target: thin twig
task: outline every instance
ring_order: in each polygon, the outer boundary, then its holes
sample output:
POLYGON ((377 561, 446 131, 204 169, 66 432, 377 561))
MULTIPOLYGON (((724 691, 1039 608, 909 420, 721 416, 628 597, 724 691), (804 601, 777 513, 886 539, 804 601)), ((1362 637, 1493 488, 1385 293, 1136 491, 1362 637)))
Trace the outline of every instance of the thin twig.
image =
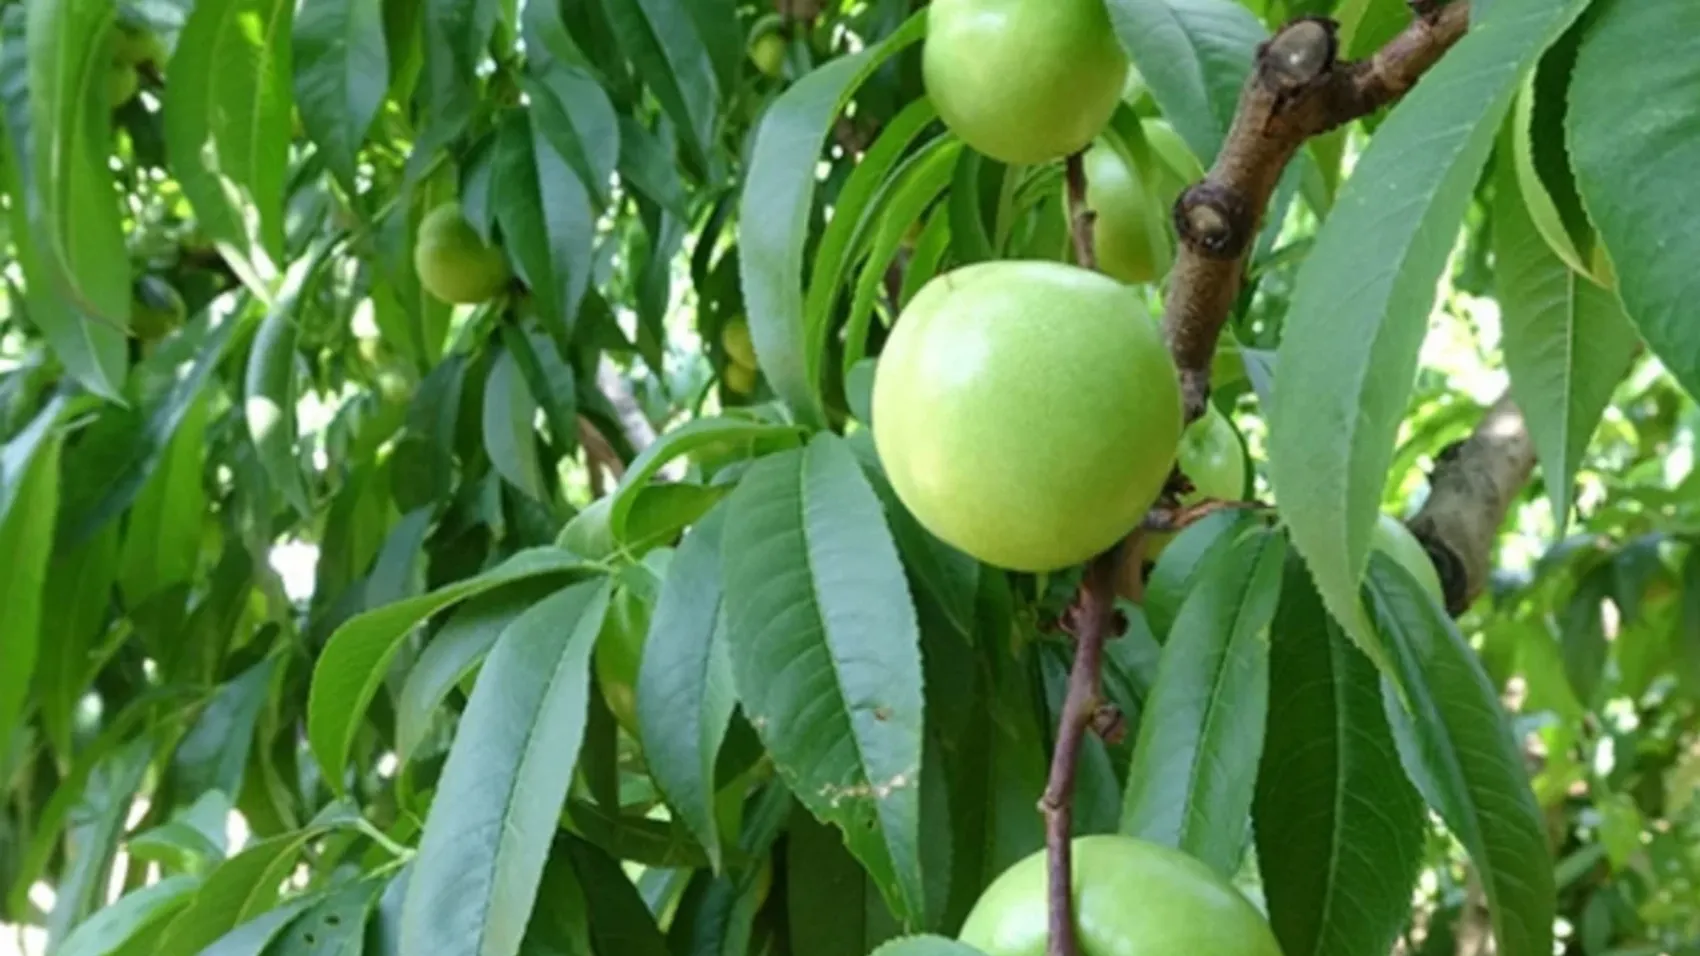
POLYGON ((1114 602, 1116 582, 1125 545, 1118 545, 1089 564, 1070 617, 1076 647, 1047 785, 1040 806, 1045 817, 1048 858, 1048 935, 1047 956, 1079 956, 1074 927, 1072 901, 1072 806, 1077 763, 1083 737, 1099 709, 1101 664, 1104 644, 1117 630, 1114 602))
POLYGON ((1084 167, 1084 153, 1076 153, 1067 157, 1065 171, 1067 198, 1072 238, 1077 264, 1086 269, 1097 270, 1097 260, 1093 230, 1096 214, 1087 206, 1086 195, 1087 182, 1084 167))

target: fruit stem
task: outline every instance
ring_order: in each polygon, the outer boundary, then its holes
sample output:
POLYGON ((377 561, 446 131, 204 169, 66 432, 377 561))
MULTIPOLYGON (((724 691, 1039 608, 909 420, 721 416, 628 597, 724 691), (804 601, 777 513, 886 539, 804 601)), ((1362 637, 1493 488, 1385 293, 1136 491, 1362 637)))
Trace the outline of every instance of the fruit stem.
POLYGON ((1095 214, 1087 205, 1086 196, 1087 183, 1084 168, 1084 151, 1069 155, 1066 160, 1065 172, 1068 208, 1072 239, 1077 265, 1092 270, 1097 270, 1097 258, 1093 231, 1095 214))
POLYGON ((1090 562, 1069 616, 1076 647, 1051 767, 1040 808, 1046 818, 1046 839, 1048 854, 1048 932, 1047 956, 1080 956, 1075 933, 1072 903, 1072 804, 1078 758, 1083 738, 1098 709, 1102 655, 1105 642, 1118 632, 1115 598, 1120 566, 1127 550, 1136 550, 1142 532, 1136 531, 1126 541, 1090 562))

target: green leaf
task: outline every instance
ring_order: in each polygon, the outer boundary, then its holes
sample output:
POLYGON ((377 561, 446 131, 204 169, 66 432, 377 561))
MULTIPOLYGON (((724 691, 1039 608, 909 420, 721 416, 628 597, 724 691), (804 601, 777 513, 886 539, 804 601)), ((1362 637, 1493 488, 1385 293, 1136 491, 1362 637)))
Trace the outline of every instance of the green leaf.
POLYGON ((231 929, 201 951, 200 956, 261 956, 267 952, 287 924, 314 903, 314 898, 306 897, 289 901, 273 909, 267 910, 231 929))
POLYGON ((1565 606, 1560 624, 1563 670, 1577 701, 1585 707, 1593 705, 1602 681, 1610 652, 1606 632, 1602 606, 1610 593, 1612 585, 1611 565, 1600 565, 1584 576, 1565 606))
POLYGON ((669 950, 653 916, 617 861, 593 845, 568 835, 557 838, 555 853, 565 852, 571 860, 585 894, 591 934, 597 953, 616 953, 620 956, 668 956, 669 950))
POLYGON ((687 534, 669 565, 644 642, 637 683, 637 711, 640 734, 657 787, 706 850, 717 871, 723 862, 715 802, 715 763, 736 701, 725 633, 721 550, 726 510, 716 508, 687 534))
POLYGON ((590 280, 595 223, 586 186, 534 123, 533 113, 511 113, 502 127, 496 149, 494 206, 497 220, 517 273, 531 290, 539 313, 562 341, 566 339, 590 280))
POLYGON ((752 465, 729 502, 723 552, 729 644, 739 699, 783 778, 811 813, 843 830, 850 849, 861 860, 895 912, 919 921, 924 911, 919 832, 922 706, 919 628, 907 584, 878 499, 844 440, 824 432, 805 448, 769 456, 752 465))
MULTIPOLYGON (((206 879, 190 906, 171 922, 154 956, 199 956, 216 942, 227 950, 218 956, 245 956, 260 949, 232 943, 226 935, 259 917, 278 920, 276 926, 270 928, 258 941, 261 948, 293 913, 279 918, 271 914, 286 912, 276 908, 283 882, 296 864, 300 850, 329 827, 320 822, 295 832, 259 841, 219 865, 206 879)), ((245 929, 249 933, 258 934, 259 930, 245 929)))
POLYGON ((1700 161, 1700 116, 1691 108, 1700 96, 1700 64, 1682 41, 1700 27, 1700 9, 1682 0, 1599 0, 1596 17, 1583 38, 1570 87, 1569 143, 1578 189, 1618 274, 1618 295, 1649 346, 1690 395, 1700 395, 1700 331, 1691 319, 1695 296, 1693 263, 1700 257, 1700 238, 1689 225, 1700 215, 1700 193, 1679 186, 1700 161))
POLYGON ((1584 21, 1574 26, 1544 54, 1536 68, 1525 79, 1513 109, 1509 157, 1530 218, 1553 252, 1575 271, 1608 288, 1614 280, 1609 274, 1609 265, 1579 195, 1566 144, 1568 92, 1581 39, 1590 25, 1584 21))
POLYGON ((385 677, 391 660, 410 630, 431 615, 454 604, 506 584, 543 575, 581 573, 592 569, 581 558, 555 547, 541 547, 521 551, 494 568, 411 599, 367 611, 344 623, 333 633, 316 662, 308 703, 307 731, 313 754, 334 790, 342 793, 348 754, 367 708, 385 677))
POLYGON ((356 158, 390 86, 390 61, 385 37, 382 0, 301 0, 294 26, 294 91, 302 122, 309 136, 323 149, 329 166, 345 189, 356 192, 356 158))
MULTIPOLYGON (((86 309, 74 306, 48 252, 30 241, 12 244, 26 284, 24 304, 31 323, 39 329, 69 373, 92 392, 106 399, 119 400, 129 364, 124 326, 90 316, 86 309)), ((46 192, 50 184, 39 179, 35 172, 38 144, 34 126, 29 57, 32 45, 25 33, 26 10, 20 4, 7 8, 0 46, 0 92, 3 96, 7 134, 4 166, 7 192, 11 198, 9 224, 14 235, 46 234, 50 229, 46 192)))
POLYGON ((1641 342, 1615 297, 1570 269, 1550 248, 1535 226, 1510 163, 1502 163, 1497 180, 1493 215, 1498 299, 1501 307, 1502 347, 1512 391, 1537 451, 1560 535, 1569 521, 1575 473, 1615 389, 1629 369, 1641 342))
POLYGON ((206 452, 210 399, 203 397, 194 401, 164 451, 158 464, 131 508, 120 558, 117 580, 128 606, 134 607, 170 586, 193 582, 205 539, 204 522, 209 508, 202 480, 203 457, 206 452))
POLYGON ((922 935, 891 940, 874 951, 872 956, 983 956, 980 950, 966 944, 935 935, 922 935))
POLYGON ((80 798, 70 810, 63 849, 68 864, 55 883, 56 899, 45 925, 50 945, 66 938, 69 930, 103 907, 111 870, 128 817, 154 756, 158 742, 146 733, 127 741, 94 764, 80 798))
POLYGON ((42 215, 31 222, 43 228, 30 236, 41 250, 59 291, 90 321, 103 322, 122 330, 129 326, 131 297, 128 271, 111 267, 127 258, 113 174, 108 162, 113 147, 111 105, 105 95, 115 17, 110 0, 64 0, 60 2, 27 4, 27 26, 31 127, 35 136, 33 180, 42 215))
MULTIPOLYGON (((532 103, 532 122, 578 175, 598 204, 605 205, 610 201, 611 182, 620 157, 620 133, 619 118, 607 94, 587 72, 568 64, 551 62, 541 67, 535 66, 525 86, 532 103)), ((526 11, 528 18, 533 10, 550 11, 552 7, 546 4, 528 4, 526 11)))
POLYGON ((193 877, 179 875, 169 877, 129 893, 97 912, 77 927, 64 941, 58 950, 58 956, 112 956, 133 939, 168 920, 187 904, 200 881, 193 877))
POLYGON ((1253 810, 1258 859, 1272 926, 1286 956, 1348 956, 1390 952, 1410 914, 1412 893, 1422 859, 1425 808, 1404 774, 1382 706, 1378 672, 1328 615, 1300 562, 1290 559, 1271 634, 1268 720, 1253 810))
POLYGON ((1581 11, 1588 0, 1500 0, 1392 111, 1358 161, 1298 275, 1278 357, 1270 425, 1270 476, 1296 549, 1303 555, 1330 611, 1379 666, 1386 667, 1383 650, 1373 646, 1358 593, 1398 428, 1404 416, 1437 284, 1480 171, 1524 71, 1581 11))
POLYGON ((816 956, 864 956, 871 949, 902 931, 867 874, 848 851, 835 829, 800 811, 791 815, 787 831, 785 897, 790 925, 791 950, 816 956))
POLYGON ((214 694, 178 747, 173 759, 176 780, 186 793, 199 794, 217 790, 232 798, 239 794, 260 712, 267 700, 279 658, 268 656, 220 687, 214 694))
POLYGON ((842 294, 852 264, 871 229, 880 199, 887 195, 894 169, 907 162, 911 146, 937 118, 937 109, 925 95, 906 106, 885 127, 846 179, 833 201, 834 213, 822 232, 812 265, 805 309, 805 323, 810 351, 823 351, 828 336, 831 310, 842 294))
POLYGON ((264 951, 269 956, 363 956, 368 917, 390 881, 387 877, 378 876, 352 881, 333 891, 290 921, 280 936, 264 951))
POLYGON ((1145 599, 1142 606, 1153 632, 1160 638, 1169 633, 1183 605, 1203 570, 1249 532, 1262 525, 1256 514, 1238 508, 1213 513, 1178 533, 1165 547, 1147 580, 1145 599))
POLYGON ((86 543, 73 547, 58 546, 47 573, 42 602, 43 607, 63 609, 57 616, 52 640, 43 642, 36 669, 35 690, 38 712, 47 738, 64 761, 72 758, 72 737, 75 712, 88 685, 116 647, 114 641, 101 641, 111 612, 111 595, 118 562, 118 529, 114 523, 86 543))
POLYGON ((483 435, 485 448, 497 473, 508 482, 535 500, 545 503, 549 502, 549 493, 545 484, 539 455, 535 424, 538 406, 523 378, 513 353, 504 349, 497 356, 486 380, 482 406, 483 435))
POLYGON ((1370 55, 1409 24, 1412 18, 1412 12, 1406 0, 1342 0, 1333 17, 1339 22, 1340 57, 1351 59, 1361 59, 1370 55))
POLYGON ((718 445, 741 445, 770 439, 787 447, 801 437, 798 429, 793 426, 729 417, 709 417, 690 420, 662 434, 633 460, 610 497, 608 517, 609 525, 616 537, 625 537, 633 508, 642 492, 668 463, 692 452, 718 445))
POLYGON ((566 956, 593 956, 589 931, 590 917, 585 892, 572 865, 571 855, 560 851, 557 845, 550 853, 538 892, 539 899, 548 902, 535 908, 526 931, 523 952, 544 952, 566 956))
POLYGON ((294 112, 290 82, 292 0, 224 0, 195 4, 178 39, 165 91, 164 130, 173 173, 196 214, 199 226, 244 283, 263 301, 269 301, 271 284, 284 267, 284 197, 294 112))
POLYGON ((1162 654, 1156 680, 1141 716, 1139 735, 1129 770, 1121 826, 1124 833, 1184 850, 1228 878, 1237 873, 1244 850, 1264 735, 1269 683, 1267 630, 1277 607, 1287 550, 1284 538, 1278 532, 1262 531, 1241 538, 1203 571, 1177 617, 1162 654))
POLYGON ((305 517, 314 511, 296 448, 298 439, 297 410, 299 395, 296 383, 297 333, 294 313, 298 295, 312 268, 308 259, 292 265, 287 289, 257 330, 247 361, 244 390, 244 414, 249 435, 268 479, 296 511, 305 517))
POLYGON ((699 162, 705 166, 713 144, 720 91, 712 61, 683 0, 600 0, 626 54, 674 124, 688 134, 687 141, 699 162))
POLYGON ((818 388, 822 355, 810 351, 802 277, 816 184, 816 167, 823 143, 833 123, 856 89, 887 59, 921 38, 925 30, 925 10, 920 10, 883 41, 859 53, 836 59, 799 80, 769 108, 756 135, 739 211, 740 274, 755 348, 769 383, 805 425, 818 426, 825 421, 818 388))
POLYGON ((542 331, 524 331, 508 326, 503 329, 503 341, 525 378, 526 386, 543 411, 551 433, 552 443, 557 450, 570 449, 578 443, 579 427, 577 405, 577 375, 572 367, 562 356, 553 339, 542 331))
POLYGON ((6 555, 6 570, 0 576, 0 659, 6 663, 0 670, 0 741, 10 741, 22 716, 43 638, 43 601, 59 506, 60 462, 64 439, 58 425, 67 404, 57 399, 41 410, 26 428, 0 448, 0 554, 6 555))
POLYGON ((479 66, 494 33, 500 9, 498 0, 423 0, 424 61, 418 98, 424 116, 428 118, 424 136, 430 144, 446 144, 463 130, 480 107, 482 88, 479 66))
POLYGON ((1166 117, 1194 153, 1207 166, 1213 162, 1233 120, 1244 84, 1255 62, 1258 46, 1268 35, 1255 16, 1234 0, 1108 0, 1107 6, 1115 32, 1166 117))
POLYGON ((505 630, 482 669, 460 724, 428 816, 403 910, 402 952, 429 952, 450 956, 515 956, 522 940, 582 744, 590 691, 590 656, 607 607, 609 584, 606 579, 577 583, 535 605, 505 630))
POLYGON ((1380 634, 1385 638, 1391 663, 1390 677, 1383 677, 1384 704, 1407 775, 1472 857, 1488 901, 1500 953, 1510 956, 1546 956, 1552 952, 1555 908, 1554 866, 1543 816, 1531 792, 1520 746, 1513 736, 1492 685, 1463 636, 1401 565, 1380 552, 1371 555, 1367 585, 1380 634), (1409 701, 1409 712, 1398 700, 1402 696, 1409 701))
POLYGON ((503 631, 517 618, 553 590, 547 579, 526 581, 479 595, 455 610, 409 670, 395 703, 396 723, 396 753, 400 763, 407 763, 432 727, 433 715, 450 693, 474 672, 503 631))

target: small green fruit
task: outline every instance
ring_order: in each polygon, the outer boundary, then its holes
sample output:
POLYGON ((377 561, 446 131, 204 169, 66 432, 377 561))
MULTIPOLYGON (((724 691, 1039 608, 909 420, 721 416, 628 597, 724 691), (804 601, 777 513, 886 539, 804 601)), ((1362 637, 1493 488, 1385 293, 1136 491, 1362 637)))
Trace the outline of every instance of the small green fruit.
POLYGON ((115 63, 135 67, 145 64, 163 65, 169 56, 160 37, 149 29, 120 24, 114 36, 112 54, 115 63))
POLYGON ((449 303, 474 304, 486 301, 498 294, 511 281, 512 275, 502 249, 485 243, 464 216, 459 203, 451 202, 433 209, 420 224, 414 259, 422 286, 435 297, 449 303))
POLYGON ((1173 240, 1170 235, 1169 208, 1158 201, 1134 167, 1109 143, 1100 141, 1085 153, 1084 166, 1087 182, 1087 207, 1095 213, 1094 234, 1099 267, 1104 272, 1125 282, 1137 284, 1155 281, 1167 272, 1173 258, 1173 240))
MULTIPOLYGON (((1094 835, 1075 839, 1072 844, 1074 908, 1081 956, 1283 956, 1267 921, 1243 895, 1202 863, 1178 850, 1119 835, 1094 835)), ((958 938, 989 956, 1044 956, 1048 939, 1047 855, 1043 849, 1014 864, 989 886, 967 918, 958 938)))
MULTIPOLYGON (((1179 503, 1184 508, 1209 500, 1235 501, 1243 499, 1246 462, 1244 445, 1232 423, 1213 405, 1209 405, 1205 415, 1188 426, 1182 436, 1177 456, 1177 463, 1181 471, 1194 485, 1194 490, 1182 496, 1179 503)), ((1148 536, 1146 554, 1147 560, 1155 560, 1173 538, 1173 533, 1159 533, 1148 536)))
POLYGON ((775 16, 769 16, 756 24, 751 32, 747 47, 748 56, 759 71, 766 76, 777 78, 783 73, 787 44, 780 28, 780 20, 775 16))
POLYGON ((753 392, 757 383, 758 373, 754 368, 734 362, 725 366, 723 373, 723 380, 726 387, 736 394, 747 395, 753 392))
POLYGON ((158 341, 180 326, 186 318, 186 305, 175 287, 159 276, 146 274, 138 278, 132 285, 131 330, 137 338, 145 342, 158 341))
POLYGON ((1129 63, 1113 32, 1103 0, 932 0, 923 51, 923 82, 945 124, 973 149, 1005 163, 1035 164, 1051 161, 1086 148, 1105 127, 1124 90, 1129 63))
POLYGON ((924 526, 944 541, 990 564, 1021 571, 1050 571, 1077 564, 1107 549, 1134 527, 1156 499, 1174 462, 1182 421, 1177 373, 1156 325, 1148 319, 1138 291, 1101 274, 1061 263, 993 260, 937 275, 905 307, 878 362, 872 397, 873 430, 879 456, 899 498, 924 526))
POLYGON ((1441 607, 1445 606, 1445 595, 1438 572, 1426 549, 1406 525, 1384 512, 1379 517, 1372 533, 1371 548, 1385 553, 1403 565, 1421 584, 1441 607))
POLYGON ((723 327, 721 335, 721 343, 730 358, 737 364, 753 369, 758 368, 759 364, 748 324, 744 319, 736 318, 727 322, 723 327))

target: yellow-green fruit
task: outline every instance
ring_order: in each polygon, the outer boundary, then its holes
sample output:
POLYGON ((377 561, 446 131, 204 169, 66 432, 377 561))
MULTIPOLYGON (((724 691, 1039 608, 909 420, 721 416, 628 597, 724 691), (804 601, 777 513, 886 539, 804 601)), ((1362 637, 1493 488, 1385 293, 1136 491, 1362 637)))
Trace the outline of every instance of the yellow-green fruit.
POLYGON ((1099 273, 1052 261, 993 261, 971 265, 934 277, 908 302, 879 358, 872 397, 873 428, 879 457, 901 501, 932 534, 987 563, 1014 570, 1045 571, 1072 566, 1108 549, 1137 524, 1155 500, 1174 462, 1183 421, 1176 370, 1156 324, 1147 319, 1138 290, 1099 273))
POLYGON ((485 243, 464 216, 458 203, 451 202, 433 209, 421 223, 414 254, 415 265, 425 289, 439 299, 449 303, 472 304, 486 301, 501 291, 511 279, 511 272, 501 249, 485 243))
POLYGON ((1139 172, 1110 144, 1100 140, 1084 156, 1084 165, 1087 181, 1087 206, 1095 213, 1094 234, 1099 267, 1106 273, 1127 283, 1145 283, 1155 281, 1167 272, 1174 256, 1167 209, 1143 182, 1139 172))
POLYGON ((1111 27, 1103 0, 932 0, 923 52, 923 81, 945 124, 972 148, 1001 162, 1035 164, 1054 160, 1085 148, 1103 130, 1123 94, 1129 63, 1111 27))
MULTIPOLYGON (((1209 500, 1239 501, 1244 494, 1246 457, 1244 447, 1234 425, 1212 404, 1205 415, 1188 426, 1182 436, 1177 456, 1177 463, 1181 471, 1194 486, 1194 490, 1182 496, 1179 502, 1184 508, 1209 500)), ((1168 532, 1148 536, 1146 558, 1154 560, 1174 537, 1168 532)))
POLYGON ((138 71, 132 66, 115 63, 109 67, 107 82, 108 103, 111 108, 116 109, 129 102, 137 93, 140 87, 140 77, 138 71))
MULTIPOLYGON (((1073 902, 1081 956, 1283 956, 1268 922, 1242 894, 1201 862, 1177 850, 1120 835, 1093 835, 1073 840, 1073 902)), ((1047 856, 1040 850, 1013 865, 990 885, 968 916, 958 938, 989 956, 1044 956, 1048 937, 1047 856)))
POLYGON ((1406 525, 1389 515, 1384 513, 1379 515, 1372 533, 1371 548, 1384 552, 1405 567, 1431 595, 1439 605, 1445 607, 1445 596, 1438 572, 1426 550, 1406 525))
POLYGON ((165 63, 168 55, 163 43, 158 35, 147 29, 119 25, 113 41, 112 56, 114 61, 127 66, 136 66, 146 63, 158 65, 165 63))
POLYGON ((734 362, 725 366, 723 373, 723 380, 727 388, 736 394, 747 395, 753 392, 756 385, 758 373, 754 368, 734 362))
POLYGON ((770 77, 779 77, 783 70, 786 52, 786 43, 784 37, 778 32, 772 29, 753 34, 748 46, 748 54, 752 62, 761 73, 770 77))
POLYGON ((721 343, 730 358, 736 363, 752 369, 757 368, 759 364, 748 324, 744 319, 734 319, 727 322, 723 327, 721 335, 721 343))

